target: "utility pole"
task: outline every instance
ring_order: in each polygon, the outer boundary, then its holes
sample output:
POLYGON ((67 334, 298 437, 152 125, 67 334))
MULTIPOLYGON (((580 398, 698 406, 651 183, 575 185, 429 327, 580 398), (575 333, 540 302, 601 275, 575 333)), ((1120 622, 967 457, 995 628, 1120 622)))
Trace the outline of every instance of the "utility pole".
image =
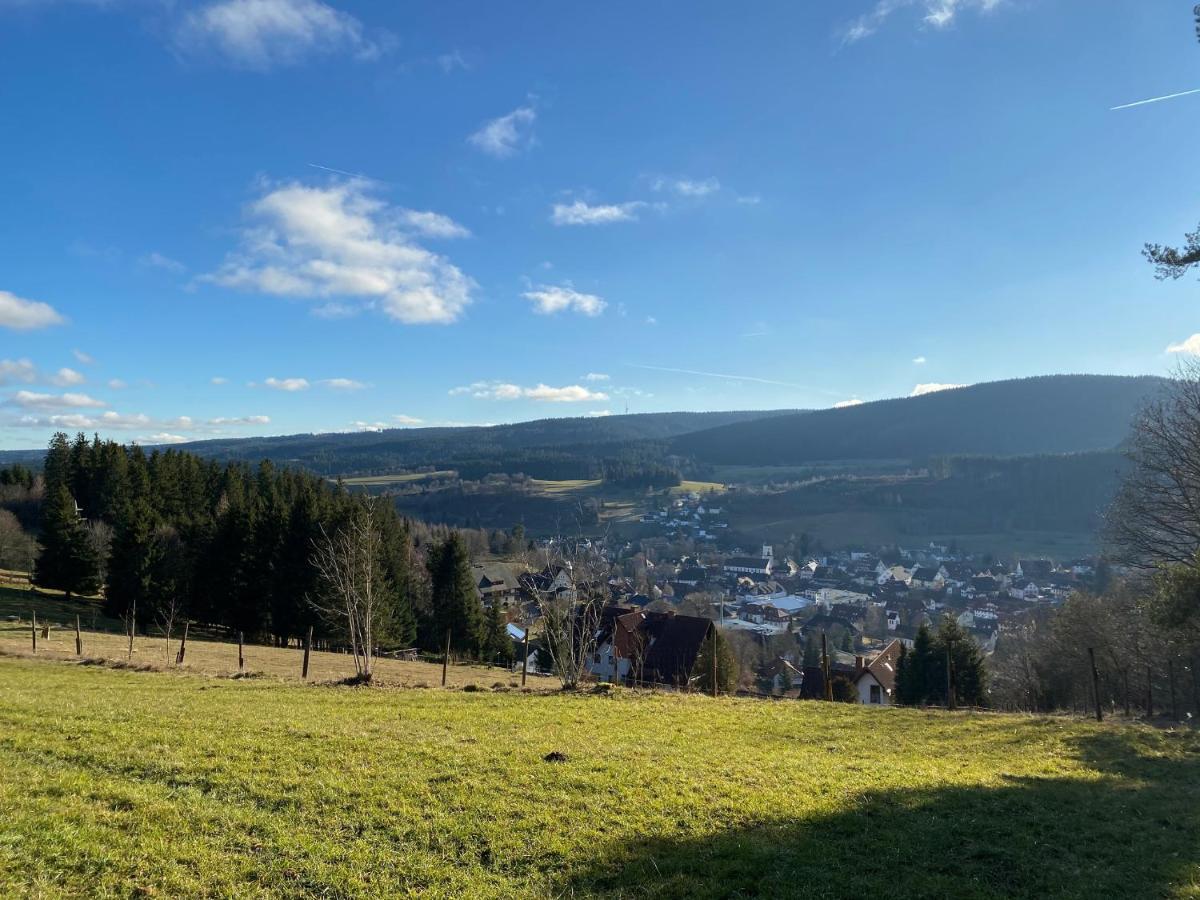
POLYGON ((523 642, 523 659, 521 685, 525 687, 527 678, 529 654, 529 629, 527 625, 524 633, 523 642))
POLYGON ((441 680, 441 686, 445 687, 447 682, 448 662, 450 652, 451 636, 451 629, 447 629, 445 648, 443 659, 442 675, 441 680))
POLYGON ((1088 650, 1091 672, 1095 705, 1095 717, 1098 722, 1103 720, 1100 695, 1099 692, 1099 680, 1095 660, 1094 648, 1089 647, 1088 650))
POLYGON ((302 680, 307 681, 309 673, 310 652, 312 643, 313 627, 310 626, 304 643, 304 647, 302 669, 302 680))
POLYGON ((77 656, 82 656, 82 644, 80 624, 80 618, 78 614, 75 615, 75 636, 76 652, 77 656))
POLYGON ((32 651, 35 655, 37 651, 37 625, 36 610, 31 613, 31 629, 32 651))
POLYGON ((715 626, 712 630, 711 641, 711 648, 710 646, 712 661, 711 669, 712 687, 712 695, 715 699, 718 695, 718 673, 717 650, 717 632, 715 626))

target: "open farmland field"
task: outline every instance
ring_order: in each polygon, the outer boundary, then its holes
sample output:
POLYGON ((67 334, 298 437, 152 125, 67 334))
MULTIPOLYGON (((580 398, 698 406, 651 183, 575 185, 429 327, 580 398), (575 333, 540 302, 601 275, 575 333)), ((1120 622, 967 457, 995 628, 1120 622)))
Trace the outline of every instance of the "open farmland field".
POLYGON ((346 688, 138 672, 0 657, 0 896, 120 896, 749 897, 1148 897, 1200 895, 1200 741, 1192 734, 1067 720, 619 692, 613 696, 346 688))
POLYGON ((412 483, 453 477, 456 473, 450 469, 431 472, 395 474, 391 475, 361 476, 345 477, 340 480, 348 486, 365 486, 370 487, 412 483))

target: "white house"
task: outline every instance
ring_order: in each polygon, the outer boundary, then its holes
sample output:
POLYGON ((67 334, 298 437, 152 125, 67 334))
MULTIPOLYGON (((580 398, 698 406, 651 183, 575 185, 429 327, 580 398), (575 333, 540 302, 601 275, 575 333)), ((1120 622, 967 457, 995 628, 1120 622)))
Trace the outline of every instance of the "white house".
POLYGON ((855 689, 858 695, 858 702, 866 705, 889 706, 895 704, 896 670, 902 644, 900 640, 893 640, 879 655, 867 662, 861 657, 856 657, 856 665, 857 673, 854 680, 855 689))

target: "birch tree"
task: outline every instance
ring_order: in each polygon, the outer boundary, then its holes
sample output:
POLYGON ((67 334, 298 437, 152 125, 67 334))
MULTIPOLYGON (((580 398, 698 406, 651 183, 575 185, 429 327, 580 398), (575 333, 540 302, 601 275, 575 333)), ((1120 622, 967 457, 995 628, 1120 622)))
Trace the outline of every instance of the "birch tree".
POLYGON ((321 592, 309 601, 317 611, 340 626, 346 632, 358 679, 369 683, 373 675, 373 651, 381 623, 387 611, 388 585, 383 565, 383 545, 374 507, 369 500, 356 504, 347 520, 331 534, 323 523, 320 527, 320 535, 315 539, 311 562, 318 572, 321 592))

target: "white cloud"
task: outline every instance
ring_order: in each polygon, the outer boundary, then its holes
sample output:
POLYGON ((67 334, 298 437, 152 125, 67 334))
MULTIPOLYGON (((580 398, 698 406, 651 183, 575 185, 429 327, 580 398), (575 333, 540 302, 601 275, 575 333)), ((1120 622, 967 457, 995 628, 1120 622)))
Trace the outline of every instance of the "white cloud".
POLYGON ((139 438, 139 442, 155 444, 177 444, 187 442, 189 438, 179 435, 164 432, 160 432, 144 438, 139 438))
POLYGON ((855 398, 841 401, 834 404, 832 408, 839 409, 848 408, 863 404, 863 400, 855 398))
POLYGON ((459 224, 449 217, 435 212, 405 209, 400 211, 400 218, 405 224, 418 233, 424 236, 434 238, 462 238, 469 237, 471 233, 468 229, 459 224))
POLYGON ((23 358, 18 360, 0 359, 0 385, 16 383, 24 383, 28 384, 35 383, 39 378, 37 370, 33 363, 28 359, 23 358))
POLYGON ((350 423, 352 428, 357 431, 364 432, 380 432, 392 426, 385 422, 370 422, 359 420, 350 423))
POLYGON ((83 365, 92 365, 95 363, 95 359, 89 354, 79 349, 74 349, 72 353, 76 360, 83 365))
POLYGON ((348 304, 331 301, 313 308, 310 312, 316 317, 330 320, 348 318, 355 316, 360 312, 360 308, 348 304))
POLYGON ((81 393, 65 393, 58 395, 21 390, 16 392, 10 399, 10 403, 27 409, 82 408, 100 408, 106 406, 105 402, 81 393))
POLYGON ((272 389, 288 392, 295 392, 307 390, 311 387, 310 382, 304 378, 286 378, 280 379, 273 377, 268 377, 263 384, 272 389))
POLYGON ((611 375, 603 373, 589 372, 582 378, 589 382, 605 382, 611 380, 611 375))
POLYGON ((608 395, 602 392, 593 391, 578 385, 573 385, 561 387, 551 387, 540 383, 537 387, 524 389, 524 396, 534 400, 549 402, 569 402, 604 401, 609 399, 608 395))
POLYGON ((47 303, 22 298, 6 291, 0 290, 0 327, 16 330, 32 330, 65 323, 65 318, 47 303))
POLYGON ((918 397, 937 392, 961 388, 967 386, 963 384, 941 383, 922 383, 914 386, 908 397, 918 397))
POLYGON ((177 432, 190 432, 204 434, 220 434, 222 426, 251 426, 268 424, 271 419, 267 416, 218 417, 199 422, 188 416, 160 419, 141 413, 130 414, 113 411, 106 411, 99 414, 67 413, 57 413, 45 416, 25 416, 16 421, 18 426, 30 428, 47 428, 133 430, 156 430, 160 433, 136 439, 156 443, 170 443, 184 440, 177 432), (168 440, 165 436, 169 436, 178 440, 168 440))
POLYGON ((57 373, 50 377, 50 383, 60 387, 70 387, 80 385, 86 383, 86 378, 82 374, 75 370, 65 367, 59 369, 57 373))
POLYGON ((388 317, 411 324, 454 322, 470 302, 474 282, 443 257, 418 246, 403 226, 403 214, 369 194, 369 183, 360 180, 343 182, 323 188, 291 183, 272 189, 248 208, 248 215, 255 224, 244 231, 241 249, 229 255, 221 268, 203 279, 220 285, 286 297, 325 300, 324 315, 341 314, 347 298, 381 309, 388 317))
POLYGON ((212 48, 234 65, 257 70, 296 64, 311 56, 346 53, 363 60, 377 58, 383 50, 381 43, 367 38, 362 23, 355 17, 316 0, 220 0, 186 15, 178 32, 178 42, 185 49, 212 48))
POLYGON ((404 426, 414 426, 423 424, 423 420, 419 418, 402 414, 396 414, 391 417, 396 424, 404 426))
POLYGON ((603 299, 596 295, 578 292, 569 286, 553 286, 541 285, 535 289, 522 293, 523 297, 532 302, 535 312, 545 315, 549 315, 565 310, 571 310, 589 317, 599 316, 608 305, 603 299))
POLYGON ((509 157, 521 150, 529 148, 534 144, 533 125, 536 120, 536 110, 531 106, 527 105, 518 108, 507 114, 488 121, 468 137, 468 142, 484 152, 499 158, 509 157))
POLYGON ((217 427, 231 425, 261 425, 270 423, 270 417, 265 415, 250 415, 252 416, 230 417, 219 417, 207 420, 208 425, 217 427))
POLYGON ((360 390, 368 387, 365 383, 351 379, 345 378, 333 378, 320 381, 319 384, 335 390, 360 390))
POLYGON ((477 382, 470 385, 457 387, 449 391, 450 396, 469 395, 477 399, 506 400, 528 399, 543 402, 599 402, 608 400, 609 396, 602 392, 594 391, 579 385, 570 385, 562 387, 553 387, 540 383, 532 388, 504 382, 477 382))
POLYGON ((737 196, 736 201, 738 204, 747 205, 756 205, 760 204, 762 199, 759 194, 752 194, 748 195, 741 195, 737 196))
POLYGON ((210 383, 217 386, 224 385, 228 383, 229 379, 225 377, 221 376, 215 376, 210 379, 210 383))
POLYGON ((1200 356, 1200 333, 1196 333, 1181 342, 1170 344, 1166 349, 1166 353, 1200 356))
POLYGON ((927 360, 926 356, 918 356, 912 359, 912 363, 916 365, 922 365, 926 364, 927 360))
POLYGON ((644 321, 645 325, 653 326, 658 324, 657 318, 653 316, 647 316, 644 321))
POLYGON ((157 252, 152 252, 142 256, 138 261, 142 266, 161 269, 176 274, 186 271, 186 266, 180 262, 157 252))
POLYGON ((850 22, 842 31, 843 44, 856 42, 874 34, 896 13, 902 10, 912 8, 918 9, 923 24, 938 29, 947 28, 961 10, 972 9, 988 13, 1000 6, 1003 0, 877 0, 872 9, 850 22))
POLYGON ((611 410, 604 409, 602 410, 597 410, 589 411, 586 415, 587 418, 598 418, 611 416, 612 414, 611 410))
POLYGON ((648 204, 642 201, 632 201, 620 204, 600 205, 591 205, 580 199, 569 204, 557 203, 553 205, 550 220, 554 225, 563 226, 596 225, 637 220, 637 211, 648 204))
POLYGON ((656 191, 670 191, 682 197, 699 198, 718 192, 720 188, 720 182, 715 177, 700 180, 685 178, 673 179, 657 178, 651 187, 656 191))
POLYGON ((117 378, 112 378, 107 382, 108 388, 115 390, 121 390, 127 388, 128 384, 124 380, 117 378))

